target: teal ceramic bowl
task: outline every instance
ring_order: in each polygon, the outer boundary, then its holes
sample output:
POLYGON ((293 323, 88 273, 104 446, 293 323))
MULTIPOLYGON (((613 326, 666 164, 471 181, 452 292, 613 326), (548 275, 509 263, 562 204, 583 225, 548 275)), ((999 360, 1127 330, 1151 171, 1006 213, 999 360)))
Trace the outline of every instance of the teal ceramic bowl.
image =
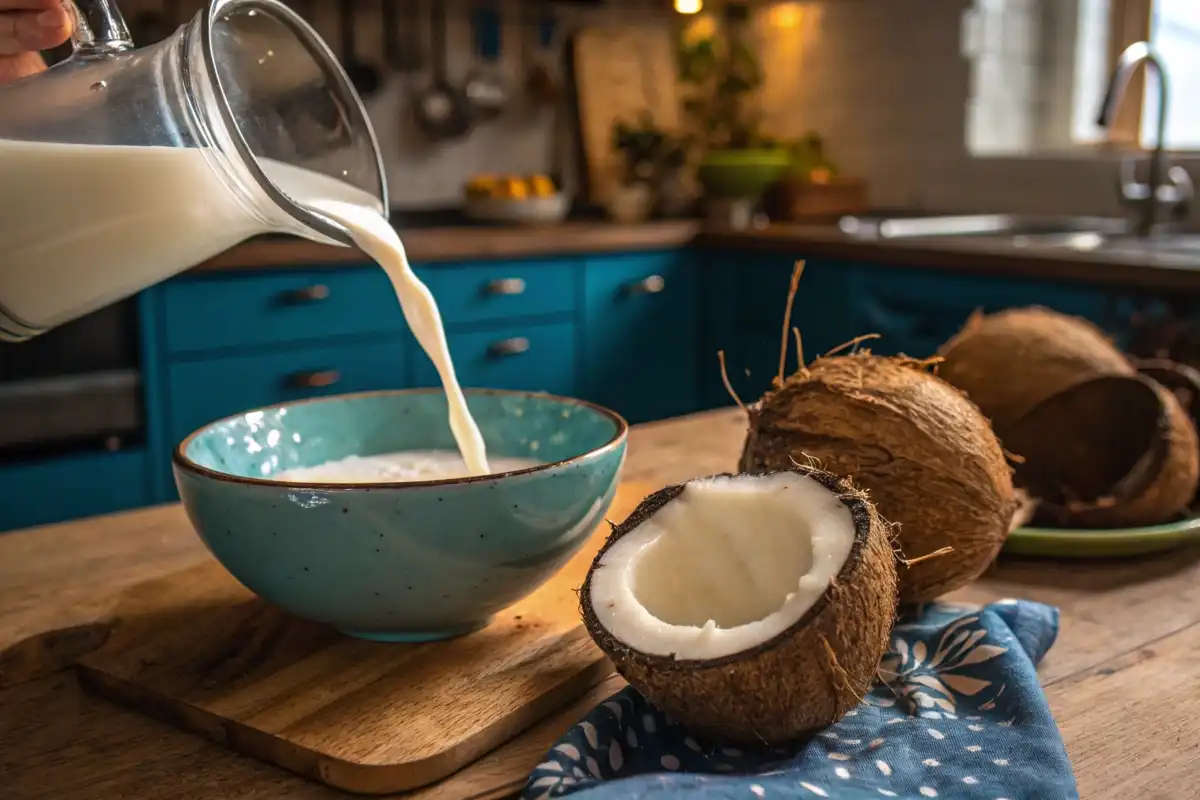
POLYGON ((626 447, 627 423, 616 413, 582 401, 534 393, 468 389, 466 398, 492 456, 527 457, 544 462, 540 466, 501 474, 452 480, 381 484, 298 484, 271 479, 284 469, 316 465, 334 459, 407 450, 457 450, 449 428, 446 398, 440 388, 334 396, 249 411, 208 425, 186 438, 174 452, 173 465, 180 496, 193 526, 218 561, 252 592, 300 617, 332 625, 352 636, 383 641, 427 641, 460 635, 484 626, 494 614, 532 592, 572 557, 603 518, 615 494, 626 447))

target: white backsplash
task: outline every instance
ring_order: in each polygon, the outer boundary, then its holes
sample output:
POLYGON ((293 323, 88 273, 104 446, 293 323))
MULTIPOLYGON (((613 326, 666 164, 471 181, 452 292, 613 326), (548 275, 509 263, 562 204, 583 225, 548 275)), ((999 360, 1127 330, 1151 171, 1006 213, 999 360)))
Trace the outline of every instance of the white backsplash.
MULTIPOLYGON (((759 29, 765 34, 766 116, 774 132, 795 137, 811 129, 825 136, 831 156, 848 172, 868 179, 875 205, 1065 213, 1120 214, 1114 187, 1115 165, 1111 159, 1062 156, 981 158, 969 153, 966 141, 974 68, 963 46, 963 14, 973 0, 805 0, 765 6, 759 29)), ((543 172, 552 170, 552 118, 548 113, 532 115, 521 107, 453 142, 430 144, 414 126, 410 105, 415 92, 428 81, 428 73, 411 79, 392 78, 367 104, 385 157, 394 206, 417 207, 456 203, 465 179, 475 172, 543 172)), ((471 62, 469 26, 463 13, 468 0, 450 0, 451 77, 462 80, 471 62)), ((358 48, 360 57, 382 65, 380 0, 359 0, 358 48)), ((514 79, 521 74, 515 4, 507 4, 504 58, 514 79)), ((336 3, 318 0, 317 27, 336 52, 340 41, 336 3)), ((1044 79, 1042 63, 1029 63, 1024 70, 1007 65, 1026 87, 1044 79)), ((1018 15, 1038 7, 1029 0, 1004 3, 1018 15)), ((145 0, 125 0, 123 11, 131 19, 145 0)), ((615 2, 611 13, 629 17, 629 3, 615 2)), ((184 13, 190 14, 196 0, 183 0, 184 13)), ((560 36, 579 20, 560 23, 560 36)), ((978 116, 972 124, 1000 125, 978 116)), ((1188 163, 1200 178, 1195 158, 1188 163)))

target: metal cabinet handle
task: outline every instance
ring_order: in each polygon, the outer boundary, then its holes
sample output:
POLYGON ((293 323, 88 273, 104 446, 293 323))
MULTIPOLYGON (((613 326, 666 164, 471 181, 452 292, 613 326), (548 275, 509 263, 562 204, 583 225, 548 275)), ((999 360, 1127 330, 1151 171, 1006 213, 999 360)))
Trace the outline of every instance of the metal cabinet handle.
POLYGON ((289 385, 299 388, 323 388, 331 386, 341 381, 341 373, 336 370, 315 370, 295 373, 288 378, 289 385))
POLYGON ((627 293, 632 295, 643 294, 658 294, 665 290, 665 279, 660 275, 655 274, 633 283, 629 284, 626 289, 627 293))
POLYGON ((330 289, 325 284, 316 284, 294 290, 288 291, 283 293, 284 300, 291 303, 297 303, 316 302, 325 300, 330 297, 330 289))
POLYGON ((486 293, 492 295, 518 295, 524 293, 526 287, 526 283, 523 279, 517 278, 505 278, 491 281, 486 286, 486 293))
POLYGON ((524 337, 514 337, 508 339, 502 340, 493 344, 488 348, 488 352, 491 357, 503 357, 521 354, 527 352, 530 348, 530 343, 528 339, 524 337))

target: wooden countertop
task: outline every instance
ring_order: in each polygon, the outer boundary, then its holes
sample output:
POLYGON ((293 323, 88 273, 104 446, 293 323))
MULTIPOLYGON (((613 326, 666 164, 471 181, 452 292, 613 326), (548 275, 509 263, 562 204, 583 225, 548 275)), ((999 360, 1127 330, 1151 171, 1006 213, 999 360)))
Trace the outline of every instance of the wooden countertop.
MULTIPOLYGON (((703 247, 770 251, 808 258, 831 258, 887 265, 931 268, 952 271, 1131 286, 1165 290, 1200 290, 1200 258, 1164 253, 1119 254, 1055 248, 1022 248, 1013 245, 1011 237, 972 236, 876 241, 855 238, 830 225, 775 224, 761 229, 733 230, 687 219, 630 224, 575 222, 543 227, 453 227, 406 230, 403 234, 406 249, 413 262, 429 263, 664 249, 693 244, 703 247)), ((262 237, 237 246, 194 268, 192 272, 237 271, 304 266, 358 265, 370 260, 357 249, 318 244, 290 237, 262 237)))
MULTIPOLYGON (((1195 689, 1195 661, 1200 652, 1200 551, 1186 550, 1160 556, 1114 562, 1056 562, 1003 558, 981 581, 949 599, 979 603, 1016 596, 1052 603, 1061 609, 1061 635, 1042 666, 1041 677, 1073 763, 1082 796, 1090 800, 1193 797, 1200 764, 1200 696, 1195 689)), ((154 798, 158 800, 299 800, 342 796, 330 790, 83 693, 68 670, 0 690, 0 795, 6 798, 154 798)), ((89 626, 124 586, 194 564, 208 557, 178 506, 165 506, 0 536, 0 646, 47 627, 81 626, 67 645, 87 645, 89 626)), ((734 467, 744 431, 744 419, 738 410, 723 410, 637 427, 632 431, 626 478, 658 485, 734 467)), ((562 714, 563 729, 618 683, 612 679, 562 714)), ((21 662, 0 663, 0 684, 19 676, 21 662)))
MULTIPOLYGON (((402 232, 405 249, 411 261, 423 263, 493 259, 671 248, 685 245, 692 241, 700 227, 697 222, 684 220, 626 224, 595 222, 574 222, 542 227, 493 227, 487 226, 416 229, 402 232)), ((357 249, 315 243, 292 237, 262 237, 234 247, 194 268, 194 272, 314 265, 360 264, 371 259, 357 249)))

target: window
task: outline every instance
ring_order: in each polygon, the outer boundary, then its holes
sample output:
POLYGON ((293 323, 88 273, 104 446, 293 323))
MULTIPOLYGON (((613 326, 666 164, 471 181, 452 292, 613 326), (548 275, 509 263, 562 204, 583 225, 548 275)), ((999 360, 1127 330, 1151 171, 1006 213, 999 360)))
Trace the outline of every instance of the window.
POLYGON ((1171 150, 1200 151, 1200 0, 975 0, 964 19, 963 48, 972 63, 971 98, 967 111, 967 143, 971 152, 982 155, 1019 155, 1072 150, 1105 144, 1156 146, 1159 83, 1139 67, 1127 88, 1120 113, 1111 131, 1100 129, 1095 120, 1116 59, 1130 43, 1149 40, 1165 62, 1171 93, 1165 140, 1171 150))
MULTIPOLYGON (((1171 96, 1165 139, 1172 149, 1200 150, 1200 3, 1195 0, 1153 0, 1150 30, 1150 40, 1165 61, 1169 75, 1171 96)), ((1150 147, 1156 146, 1155 136, 1158 108, 1158 92, 1154 86, 1147 86, 1140 132, 1143 145, 1150 147)))
MULTIPOLYGON (((1103 88, 1119 54, 1129 45, 1138 41, 1150 41, 1165 62, 1170 92, 1165 139, 1169 148, 1177 150, 1200 150, 1200 63, 1200 4, 1194 0, 1079 0, 1080 9, 1076 40, 1078 53, 1073 134, 1077 142, 1095 142, 1105 139, 1105 133, 1097 128, 1094 120, 1103 92, 1103 88), (1099 65, 1104 69, 1104 81, 1096 82, 1099 65)), ((1138 142, 1147 149, 1156 146, 1159 98, 1159 83, 1140 68, 1130 83, 1118 121, 1108 138, 1123 143, 1138 142)))

